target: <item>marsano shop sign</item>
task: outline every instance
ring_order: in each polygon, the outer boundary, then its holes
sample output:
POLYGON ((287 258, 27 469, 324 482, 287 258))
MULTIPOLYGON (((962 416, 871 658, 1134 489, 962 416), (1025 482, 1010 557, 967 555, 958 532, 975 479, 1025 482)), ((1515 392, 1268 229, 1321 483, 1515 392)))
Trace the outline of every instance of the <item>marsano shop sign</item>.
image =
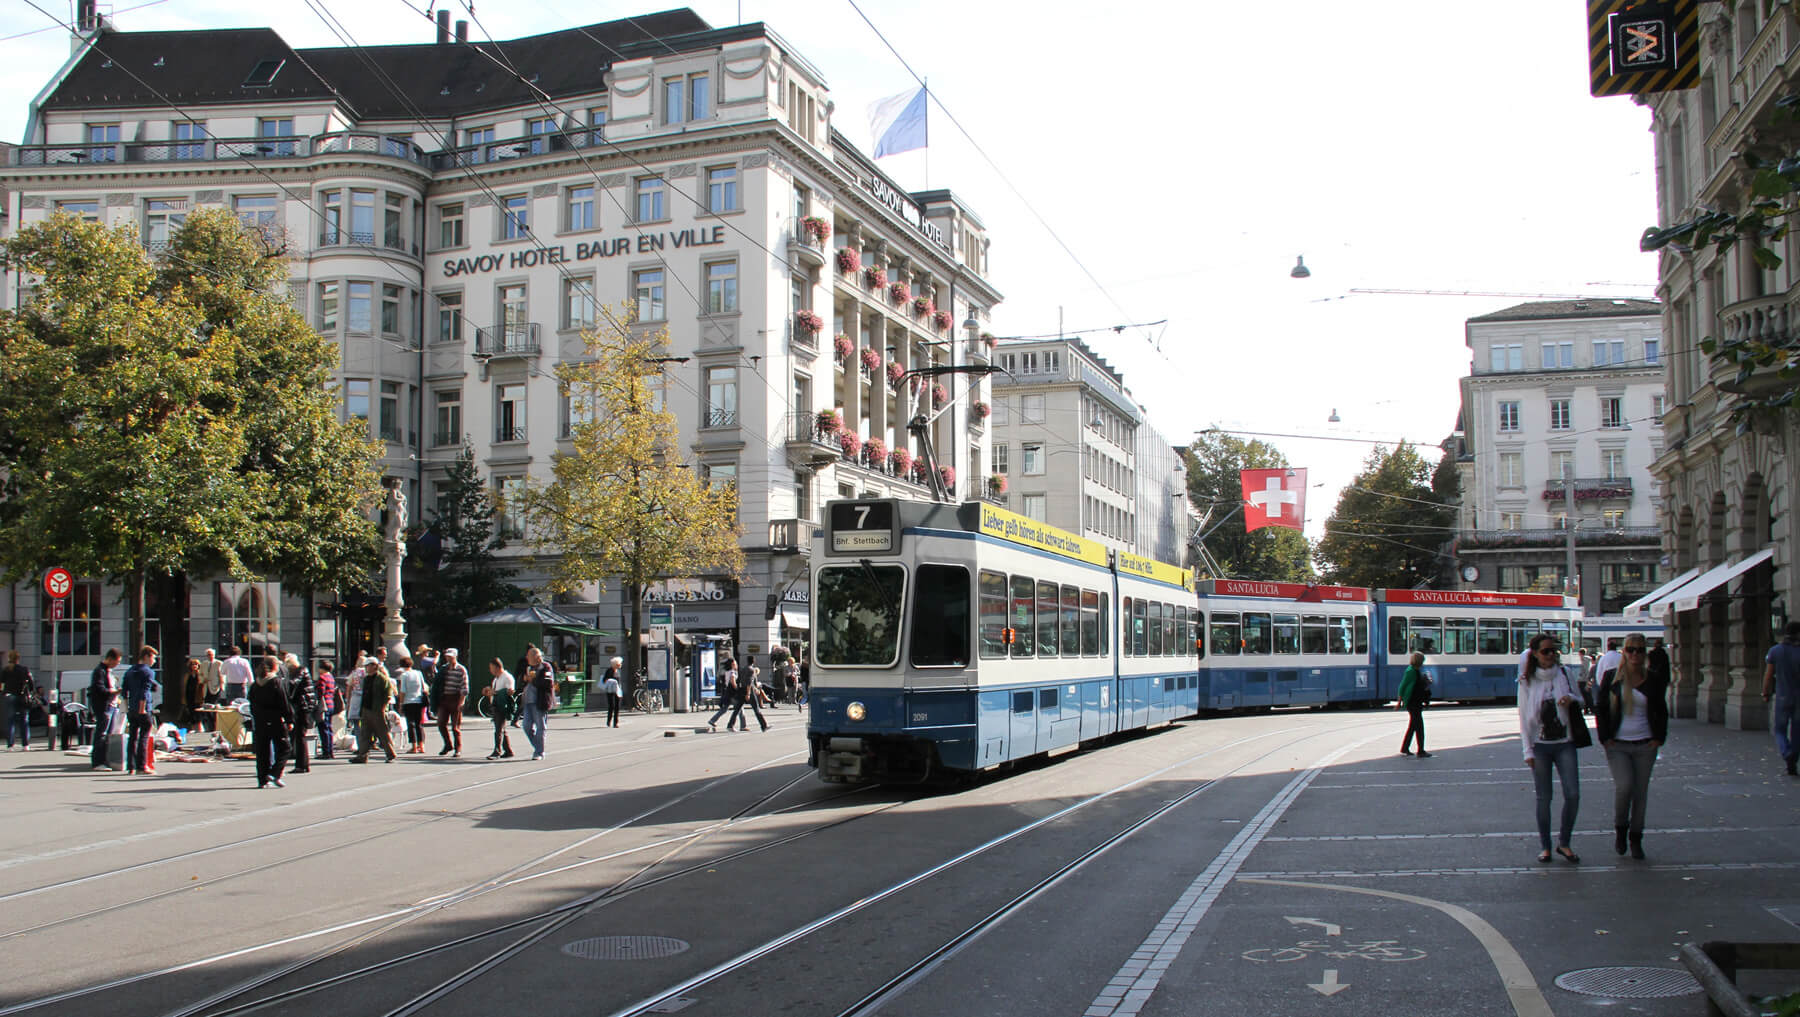
POLYGON ((502 269, 515 270, 638 254, 652 254, 672 250, 724 245, 724 225, 623 237, 604 238, 553 247, 522 248, 503 254, 492 254, 446 259, 441 267, 445 278, 492 272, 502 269))

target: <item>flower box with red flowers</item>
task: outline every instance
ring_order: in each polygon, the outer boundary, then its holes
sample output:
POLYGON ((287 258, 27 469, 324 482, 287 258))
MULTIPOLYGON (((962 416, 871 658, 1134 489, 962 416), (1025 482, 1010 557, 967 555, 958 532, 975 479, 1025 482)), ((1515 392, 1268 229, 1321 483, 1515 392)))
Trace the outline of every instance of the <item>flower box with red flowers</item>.
POLYGON ((834 356, 840 363, 848 361, 855 349, 853 342, 846 334, 840 333, 834 337, 834 356))
POLYGON ((942 407, 948 400, 948 392, 946 387, 942 383, 937 383, 932 385, 931 396, 934 407, 942 407))
POLYGON ((814 216, 806 216, 801 219, 802 234, 815 244, 822 243, 831 236, 831 224, 825 219, 814 216))
POLYGON ((883 439, 872 437, 863 442, 863 457, 865 462, 872 467, 881 468, 885 466, 888 454, 888 450, 883 439))
POLYGON ((911 297, 910 289, 902 282, 896 281, 888 285, 888 292, 891 300, 897 305, 906 303, 911 297))
POLYGON ((821 437, 828 437, 836 435, 842 427, 841 417, 833 410, 822 410, 816 414, 816 430, 821 437))
POLYGON ((838 442, 845 458, 854 460, 862 448, 862 439, 853 431, 845 430, 838 433, 838 442))
POLYGON ((952 326, 952 316, 946 311, 939 310, 933 312, 932 318, 935 328, 939 331, 946 331, 952 326))
POLYGON ((889 361, 886 367, 886 375, 889 382, 893 386, 898 387, 904 378, 905 373, 905 369, 903 365, 897 361, 889 361))
POLYGON ((947 489, 955 487, 956 474, 954 468, 948 465, 938 467, 939 475, 947 489))
POLYGON ((1008 478, 1004 475, 995 475, 988 478, 988 486, 990 493, 997 495, 1001 495, 1006 493, 1008 489, 1008 478))
POLYGON ((859 353, 860 363, 867 372, 877 372, 882 366, 882 356, 874 350, 865 348, 859 353))
POLYGON ((888 461, 895 474, 903 476, 908 473, 913 464, 913 457, 907 449, 896 449, 889 453, 888 461))
POLYGON ((979 421, 984 421, 990 416, 991 408, 987 402, 983 401, 977 401, 972 404, 971 409, 974 418, 979 421))
POLYGON ((795 321, 798 328, 806 333, 815 335, 822 330, 824 322, 822 317, 814 311, 808 310, 799 310, 795 316, 795 321))
POLYGON ((863 270, 863 278, 865 285, 872 289, 879 289, 887 284, 885 271, 872 265, 863 270))
POLYGON ((846 275, 852 274, 859 270, 861 266, 859 252, 853 248, 843 248, 836 253, 836 263, 840 273, 846 275))
POLYGON ((912 303, 914 312, 921 316, 927 316, 935 313, 935 306, 933 301, 928 297, 920 296, 913 299, 912 303))

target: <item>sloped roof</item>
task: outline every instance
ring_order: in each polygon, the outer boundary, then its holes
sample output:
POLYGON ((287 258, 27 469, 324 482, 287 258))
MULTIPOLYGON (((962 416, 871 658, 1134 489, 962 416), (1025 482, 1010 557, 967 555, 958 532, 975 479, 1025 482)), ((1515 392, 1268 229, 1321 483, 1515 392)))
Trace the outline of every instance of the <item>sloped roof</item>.
POLYGON ((141 32, 106 32, 45 101, 45 109, 176 105, 191 106, 340 98, 357 117, 445 116, 530 103, 537 94, 513 74, 513 69, 552 96, 600 89, 605 69, 615 61, 762 33, 760 23, 721 32, 718 39, 696 40, 694 36, 714 29, 692 10, 683 8, 499 42, 446 43, 294 49, 268 28, 141 32), (267 87, 244 84, 259 62, 282 61, 281 68, 267 87))
POLYGON ((1659 301, 1633 298, 1595 298, 1557 300, 1523 303, 1498 311, 1468 319, 1470 323, 1579 318, 1630 317, 1660 314, 1663 306, 1659 301))

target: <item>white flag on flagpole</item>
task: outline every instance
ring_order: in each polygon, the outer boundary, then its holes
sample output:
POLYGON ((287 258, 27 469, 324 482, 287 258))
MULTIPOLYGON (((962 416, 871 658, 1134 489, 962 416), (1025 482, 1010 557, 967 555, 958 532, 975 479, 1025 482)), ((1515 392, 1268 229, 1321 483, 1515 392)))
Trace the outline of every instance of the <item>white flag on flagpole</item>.
POLYGON ((927 118, 927 91, 921 87, 875 102, 870 108, 870 124, 875 143, 873 157, 877 158, 928 147, 927 118))

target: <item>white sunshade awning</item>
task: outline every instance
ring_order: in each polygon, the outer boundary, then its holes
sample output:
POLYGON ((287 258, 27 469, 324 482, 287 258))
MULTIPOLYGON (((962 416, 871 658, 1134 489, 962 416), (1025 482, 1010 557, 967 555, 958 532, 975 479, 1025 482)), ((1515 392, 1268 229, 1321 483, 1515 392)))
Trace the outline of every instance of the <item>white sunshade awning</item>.
POLYGON ((1621 610, 1625 620, 1634 620, 1652 603, 1698 577, 1701 573, 1700 568, 1692 568, 1661 585, 1649 593, 1627 605, 1621 610))
POLYGON ((1678 612, 1696 609, 1700 598, 1772 558, 1774 548, 1765 548, 1736 563, 1716 566, 1687 583, 1673 590, 1645 606, 1645 610, 1659 618, 1671 612, 1678 612))

